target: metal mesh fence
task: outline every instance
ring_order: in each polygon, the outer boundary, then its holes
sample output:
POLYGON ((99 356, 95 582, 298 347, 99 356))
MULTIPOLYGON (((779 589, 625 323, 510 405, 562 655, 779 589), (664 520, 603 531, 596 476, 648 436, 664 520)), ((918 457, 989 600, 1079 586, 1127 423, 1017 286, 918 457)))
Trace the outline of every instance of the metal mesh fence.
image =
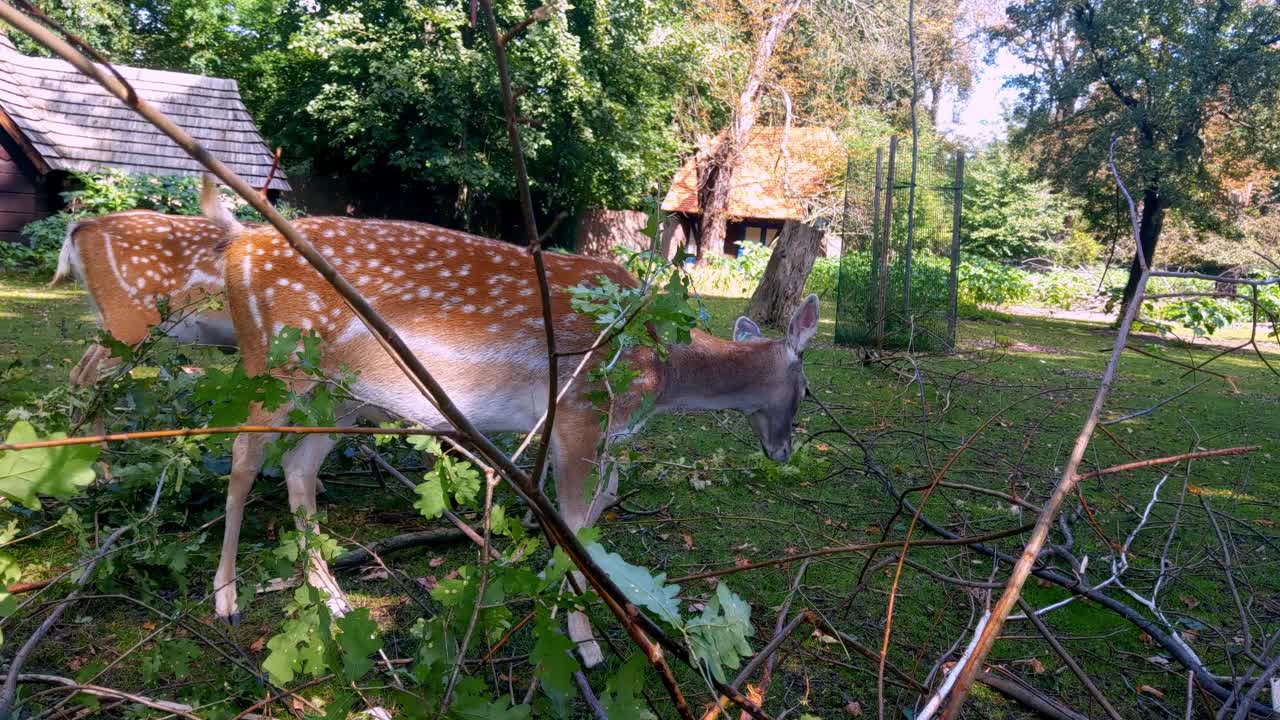
POLYGON ((846 197, 842 221, 842 249, 838 279, 835 339, 838 344, 894 349, 937 350, 953 348, 956 338, 956 300, 959 254, 960 203, 963 191, 963 155, 937 152, 919 155, 913 218, 908 218, 911 170, 909 149, 893 138, 887 152, 878 149, 874 162, 850 161, 846 177, 846 197))

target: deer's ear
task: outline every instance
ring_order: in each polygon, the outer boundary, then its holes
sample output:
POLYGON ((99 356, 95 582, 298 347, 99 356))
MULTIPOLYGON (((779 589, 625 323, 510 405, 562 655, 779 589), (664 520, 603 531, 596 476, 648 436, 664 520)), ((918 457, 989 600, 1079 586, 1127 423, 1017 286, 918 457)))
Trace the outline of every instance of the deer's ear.
POLYGON ((819 301, 816 294, 810 294, 795 313, 790 321, 786 340, 788 347, 798 353, 802 352, 815 335, 817 330, 819 317, 819 301))
POLYGON ((756 323, 746 316, 740 316, 735 323, 733 335, 734 340, 740 342, 760 338, 762 335, 760 329, 756 323))

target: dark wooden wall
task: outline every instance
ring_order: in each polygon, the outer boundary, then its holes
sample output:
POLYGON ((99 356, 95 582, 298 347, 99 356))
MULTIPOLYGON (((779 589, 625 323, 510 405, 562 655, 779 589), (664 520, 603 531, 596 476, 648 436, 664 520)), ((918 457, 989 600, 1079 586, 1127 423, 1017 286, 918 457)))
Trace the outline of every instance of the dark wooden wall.
POLYGON ((0 242, 24 241, 19 231, 28 223, 47 216, 52 211, 50 199, 45 180, 37 171, 15 142, 5 132, 0 132, 0 242))

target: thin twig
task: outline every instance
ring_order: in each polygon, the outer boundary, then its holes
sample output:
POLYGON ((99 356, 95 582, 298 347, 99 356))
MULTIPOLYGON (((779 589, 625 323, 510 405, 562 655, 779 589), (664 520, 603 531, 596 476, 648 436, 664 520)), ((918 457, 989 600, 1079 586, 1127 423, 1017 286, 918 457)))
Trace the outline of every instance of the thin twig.
POLYGON ((1062 645, 1047 625, 1027 604, 1024 599, 1019 598, 1018 603, 1023 612, 1054 651, 1067 665, 1112 720, 1122 720, 1120 715, 1097 686, 1081 667, 1062 645))
POLYGON ((174 429, 117 433, 8 444, 0 444, 0 451, 13 451, 103 443, 223 434, 254 433, 272 433, 305 435, 318 434, 353 435, 432 436, 444 436, 453 435, 453 431, 442 431, 423 428, 381 428, 275 426, 242 425, 199 428, 174 429))

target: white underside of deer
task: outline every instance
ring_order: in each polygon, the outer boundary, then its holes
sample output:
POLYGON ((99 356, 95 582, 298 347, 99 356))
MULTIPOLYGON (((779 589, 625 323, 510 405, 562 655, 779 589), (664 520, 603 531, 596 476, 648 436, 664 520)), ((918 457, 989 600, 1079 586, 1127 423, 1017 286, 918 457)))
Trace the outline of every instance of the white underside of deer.
MULTIPOLYGON (((529 431, 545 412, 548 389, 546 349, 532 258, 520 247, 426 224, 335 218, 297 220, 294 225, 372 305, 394 327, 469 420, 484 433, 529 431)), ((219 208, 207 206, 207 214, 225 224, 233 238, 224 254, 228 302, 248 374, 265 373, 268 339, 285 326, 316 331, 323 339, 323 368, 335 372, 344 366, 359 374, 352 388, 358 398, 430 428, 450 429, 443 417, 412 385, 326 281, 272 229, 235 227, 219 208)), ((734 409, 747 414, 768 455, 783 462, 789 457, 792 422, 806 387, 800 353, 817 330, 817 297, 810 297, 799 311, 785 340, 763 340, 752 322, 741 318, 735 332, 740 341, 727 341, 696 331, 689 346, 672 346, 665 361, 650 349, 630 350, 625 360, 641 373, 627 393, 615 399, 611 418, 631 418, 645 395, 652 395, 657 412, 734 409)), ((607 502, 589 503, 585 491, 601 442, 600 412, 584 398, 588 387, 579 381, 559 400, 549 453, 561 512, 573 530, 591 525, 607 502)), ((546 263, 558 346, 565 351, 590 347, 598 334, 592 319, 572 312, 567 289, 603 277, 633 287, 637 282, 615 263, 547 252, 546 263)), ((215 580, 215 609, 222 618, 235 617, 235 556, 243 507, 271 436, 244 433, 235 440, 222 559, 215 580)), ((325 436, 308 436, 284 461, 291 507, 315 513, 315 474, 334 443, 325 436)), ((290 408, 251 409, 251 424, 283 424, 290 408)), ((337 586, 316 557, 311 580, 325 589, 337 586)), ((585 618, 578 616, 570 622, 575 641, 584 641, 585 618)), ((608 430, 619 438, 633 430, 618 419, 608 430)), ((287 380, 299 394, 312 385, 291 375, 287 380)), ((575 363, 562 362, 562 383, 568 381, 575 363)))

